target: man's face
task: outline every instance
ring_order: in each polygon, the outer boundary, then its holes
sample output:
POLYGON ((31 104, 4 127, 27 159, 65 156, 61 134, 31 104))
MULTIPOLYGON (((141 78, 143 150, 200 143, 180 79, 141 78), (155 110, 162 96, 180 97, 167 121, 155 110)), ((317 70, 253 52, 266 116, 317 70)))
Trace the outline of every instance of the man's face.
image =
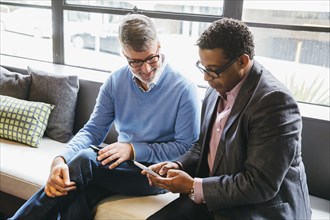
POLYGON ((225 97, 226 92, 228 92, 236 86, 241 80, 244 76, 243 72, 239 64, 240 60, 239 58, 235 59, 230 65, 231 60, 226 57, 223 53, 222 49, 218 48, 214 49, 199 49, 200 63, 208 73, 204 72, 204 80, 208 82, 211 87, 213 88, 223 96, 225 97), (218 75, 214 72, 224 67, 224 66, 229 63, 229 66, 218 75))
POLYGON ((148 83, 152 82, 156 75, 157 71, 160 67, 162 62, 161 61, 161 57, 159 53, 159 50, 160 46, 158 43, 154 43, 154 45, 148 50, 141 52, 137 52, 132 49, 125 47, 123 47, 123 53, 127 59, 133 73, 138 79, 144 83, 148 84, 148 83))

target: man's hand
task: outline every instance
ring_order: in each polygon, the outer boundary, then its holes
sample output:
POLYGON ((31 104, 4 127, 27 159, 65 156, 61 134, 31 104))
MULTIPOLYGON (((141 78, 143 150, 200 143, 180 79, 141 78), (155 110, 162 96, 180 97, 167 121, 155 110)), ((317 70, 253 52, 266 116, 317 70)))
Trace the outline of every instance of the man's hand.
MULTIPOLYGON (((179 169, 179 167, 176 163, 170 162, 162 162, 160 163, 159 163, 149 166, 150 169, 162 176, 166 176, 168 171, 168 170, 173 169, 179 169)), ((145 175, 148 173, 145 171, 143 169, 141 173, 144 175, 145 175)))
POLYGON ((100 161, 101 161, 102 165, 105 165, 113 161, 113 162, 109 167, 109 169, 113 169, 119 165, 121 163, 125 161, 134 159, 134 153, 131 144, 127 143, 121 143, 117 142, 112 144, 111 144, 103 148, 98 152, 98 157, 96 158, 100 161))
POLYGON ((67 195, 69 191, 76 189, 75 182, 71 182, 70 179, 69 174, 69 170, 67 164, 65 164, 64 160, 62 157, 58 157, 56 158, 55 158, 51 166, 51 170, 44 190, 47 196, 54 198, 54 197, 63 196, 67 195))
POLYGON ((147 173, 146 171, 142 171, 141 173, 145 175, 147 175, 149 182, 150 185, 154 185, 168 190, 174 193, 181 193, 190 194, 191 190, 193 186, 194 179, 189 175, 185 172, 180 170, 178 164, 171 162, 162 162, 148 167, 151 169, 155 172, 160 174, 162 176, 167 176, 165 177, 157 177, 147 173))
POLYGON ((167 176, 165 177, 156 177, 152 175, 148 174, 147 175, 150 184, 166 189, 174 193, 179 193, 190 194, 191 190, 193 187, 194 180, 190 175, 185 172, 181 170, 173 169, 171 169, 167 171, 167 176))

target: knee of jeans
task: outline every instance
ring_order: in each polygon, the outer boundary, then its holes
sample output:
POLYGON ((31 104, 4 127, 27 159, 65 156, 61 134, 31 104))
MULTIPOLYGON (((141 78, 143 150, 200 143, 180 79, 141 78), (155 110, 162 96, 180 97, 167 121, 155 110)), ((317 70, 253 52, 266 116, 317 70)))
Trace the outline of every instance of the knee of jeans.
POLYGON ((71 163, 78 163, 82 164, 89 163, 95 163, 96 161, 97 154, 94 151, 90 149, 82 149, 84 150, 80 150, 70 162, 71 163))

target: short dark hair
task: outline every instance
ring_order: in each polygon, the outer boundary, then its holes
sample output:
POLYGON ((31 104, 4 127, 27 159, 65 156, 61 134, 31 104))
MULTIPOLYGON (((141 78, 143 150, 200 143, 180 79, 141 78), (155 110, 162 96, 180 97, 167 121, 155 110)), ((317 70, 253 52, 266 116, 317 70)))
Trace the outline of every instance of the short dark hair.
POLYGON ((254 38, 248 27, 241 21, 229 18, 223 18, 213 22, 202 34, 197 41, 196 45, 203 49, 214 49, 219 48, 223 49, 224 54, 228 59, 232 59, 241 55, 247 54, 252 60, 255 54, 254 49, 254 38))

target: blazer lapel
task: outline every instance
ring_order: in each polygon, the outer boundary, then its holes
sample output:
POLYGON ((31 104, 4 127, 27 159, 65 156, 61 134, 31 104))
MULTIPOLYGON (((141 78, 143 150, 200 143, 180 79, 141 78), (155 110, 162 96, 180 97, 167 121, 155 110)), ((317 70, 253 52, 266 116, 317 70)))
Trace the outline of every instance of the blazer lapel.
POLYGON ((199 176, 209 176, 210 171, 209 170, 208 164, 207 157, 209 150, 209 144, 211 136, 213 123, 215 119, 216 116, 217 106, 220 97, 216 91, 216 90, 211 89, 213 90, 207 99, 203 100, 208 103, 206 103, 206 107, 204 116, 204 120, 202 125, 202 129, 201 132, 205 135, 203 136, 201 145, 202 147, 201 154, 201 158, 198 165, 197 174, 199 176))
MULTIPOLYGON (((230 113, 221 136, 220 139, 213 167, 211 174, 212 176, 220 167, 220 163, 225 153, 226 149, 226 142, 230 143, 232 142, 227 140, 235 138, 235 133, 228 133, 228 130, 239 117, 241 113, 249 101, 256 87, 260 77, 262 71, 259 64, 254 61, 254 64, 250 71, 250 72, 241 88, 230 113)), ((227 146, 230 148, 231 146, 227 146)))

